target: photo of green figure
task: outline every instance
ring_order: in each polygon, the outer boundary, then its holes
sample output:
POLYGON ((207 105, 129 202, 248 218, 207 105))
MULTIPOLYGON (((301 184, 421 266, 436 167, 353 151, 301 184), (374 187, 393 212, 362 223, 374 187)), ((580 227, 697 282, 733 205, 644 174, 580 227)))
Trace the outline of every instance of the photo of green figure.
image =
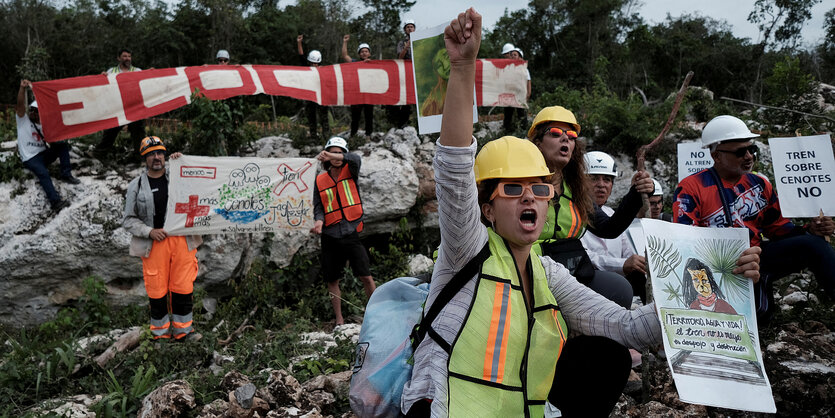
POLYGON ((413 43, 413 60, 415 72, 415 80, 417 88, 417 98, 419 105, 419 116, 429 116, 442 114, 450 69, 450 60, 444 45, 443 34, 437 36, 418 40, 413 43))

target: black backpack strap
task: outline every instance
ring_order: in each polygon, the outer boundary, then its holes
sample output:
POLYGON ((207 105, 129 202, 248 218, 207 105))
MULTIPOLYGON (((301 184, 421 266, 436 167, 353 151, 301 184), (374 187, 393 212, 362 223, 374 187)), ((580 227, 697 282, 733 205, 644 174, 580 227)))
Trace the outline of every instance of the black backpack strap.
POLYGON ((411 336, 413 350, 416 350, 419 344, 428 333, 447 353, 451 348, 438 334, 431 329, 431 324, 440 312, 474 275, 478 273, 482 264, 490 255, 489 240, 479 253, 466 264, 462 269, 458 271, 440 292, 420 322, 413 328, 411 336))
POLYGON ((724 227, 733 227, 733 221, 732 216, 729 205, 723 191, 724 187, 722 181, 714 167, 708 169, 716 184, 716 186, 723 208, 725 217, 724 227))

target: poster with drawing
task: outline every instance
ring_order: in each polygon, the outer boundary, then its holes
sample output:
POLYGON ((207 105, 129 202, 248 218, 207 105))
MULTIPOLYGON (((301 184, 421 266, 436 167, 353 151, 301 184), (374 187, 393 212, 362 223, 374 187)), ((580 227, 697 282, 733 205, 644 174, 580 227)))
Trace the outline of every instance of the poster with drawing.
MULTIPOLYGON (((410 37, 413 56, 412 60, 416 97, 418 128, 420 134, 440 132, 442 116, 450 70, 450 59, 445 46, 443 32, 448 23, 433 28, 411 32, 410 37)), ((477 122, 477 114, 476 99, 474 90, 473 109, 473 123, 477 122)))
POLYGON ((685 402, 757 412, 775 413, 776 409, 769 381, 764 368, 758 337, 752 281, 732 273, 739 255, 749 247, 748 230, 743 228, 704 228, 670 223, 658 220, 642 220, 646 242, 646 249, 654 297, 662 329, 664 348, 680 399, 685 402))
POLYGON ((170 161, 169 178, 169 195, 164 229, 172 235, 213 234, 248 232, 275 232, 279 230, 309 230, 313 225, 312 201, 316 171, 316 160, 304 158, 253 158, 185 156, 170 161))

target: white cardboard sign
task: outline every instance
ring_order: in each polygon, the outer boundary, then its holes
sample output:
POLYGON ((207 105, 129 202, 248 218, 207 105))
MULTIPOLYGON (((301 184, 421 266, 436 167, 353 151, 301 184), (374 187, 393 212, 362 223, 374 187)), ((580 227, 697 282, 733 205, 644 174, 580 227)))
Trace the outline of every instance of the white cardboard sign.
POLYGON ((773 164, 774 176, 779 197, 782 214, 787 217, 817 217, 822 209, 824 216, 835 216, 835 160, 829 134, 812 136, 777 138, 768 138, 773 164))
POLYGON ((677 144, 678 156, 678 181, 680 182, 686 177, 713 166, 713 160, 710 154, 709 150, 701 147, 701 142, 687 142, 677 144))

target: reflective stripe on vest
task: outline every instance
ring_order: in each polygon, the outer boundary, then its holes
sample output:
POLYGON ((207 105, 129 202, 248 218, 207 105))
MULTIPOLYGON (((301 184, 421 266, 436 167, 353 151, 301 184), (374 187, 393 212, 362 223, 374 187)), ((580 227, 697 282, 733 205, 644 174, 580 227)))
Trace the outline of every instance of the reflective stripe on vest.
POLYGON ((531 295, 530 314, 527 309, 515 263, 503 240, 488 227, 491 256, 484 263, 475 286, 474 298, 464 324, 452 346, 449 362, 449 413, 450 417, 463 416, 498 417, 543 416, 545 402, 553 381, 556 363, 566 338, 567 327, 554 298, 548 287, 544 269, 539 258, 532 251, 530 255, 531 295))
POLYGON ((585 229, 585 224, 584 220, 580 218, 579 212, 573 201, 571 192, 567 184, 563 182, 563 192, 559 197, 558 204, 559 210, 558 214, 553 201, 549 205, 544 228, 538 240, 541 241, 552 239, 579 238, 583 233, 585 229))
POLYGON ((316 179, 317 188, 319 189, 320 196, 325 214, 324 222, 324 226, 329 226, 338 222, 344 218, 348 221, 354 221, 360 218, 363 214, 361 199, 355 182, 350 173, 349 167, 345 164, 342 168, 336 181, 335 182, 327 171, 319 174, 316 179))

